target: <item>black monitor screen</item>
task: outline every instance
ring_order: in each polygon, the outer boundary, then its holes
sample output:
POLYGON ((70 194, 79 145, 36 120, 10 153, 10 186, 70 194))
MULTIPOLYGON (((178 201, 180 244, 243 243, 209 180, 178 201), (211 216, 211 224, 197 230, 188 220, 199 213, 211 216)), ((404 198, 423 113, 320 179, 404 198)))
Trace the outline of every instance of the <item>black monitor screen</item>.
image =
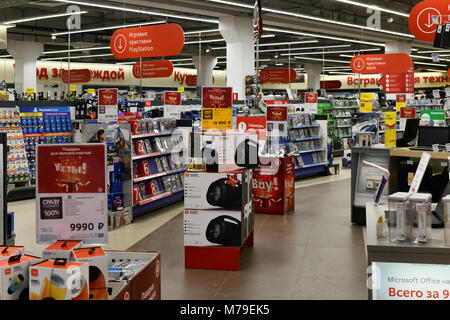
POLYGON ((420 120, 416 118, 414 119, 407 119, 406 121, 404 133, 403 138, 408 139, 412 139, 416 138, 420 120))
POLYGON ((438 144, 443 145, 450 142, 449 131, 449 127, 438 127, 424 126, 420 126, 419 129, 418 140, 417 145, 420 147, 430 147, 434 144, 438 144))

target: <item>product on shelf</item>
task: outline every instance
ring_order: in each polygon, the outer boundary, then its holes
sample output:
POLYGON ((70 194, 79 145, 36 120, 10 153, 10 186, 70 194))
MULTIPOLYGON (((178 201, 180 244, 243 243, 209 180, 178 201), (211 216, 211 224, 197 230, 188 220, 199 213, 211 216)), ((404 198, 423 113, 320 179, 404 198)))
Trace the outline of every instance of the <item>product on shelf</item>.
POLYGON ((81 248, 82 240, 58 240, 46 248, 42 252, 42 259, 50 259, 63 258, 69 260, 74 260, 74 249, 81 248))
POLYGON ((409 193, 403 192, 397 192, 388 196, 388 200, 389 204, 389 238, 391 242, 407 242, 411 241, 413 220, 412 213, 408 208, 408 201, 409 193))
POLYGON ((89 300, 107 300, 108 298, 107 290, 108 272, 108 259, 106 254, 101 247, 92 247, 90 248, 82 248, 74 250, 75 261, 80 262, 88 263, 89 267, 89 300))
POLYGON ((23 254, 24 251, 24 247, 22 246, 0 246, 0 260, 7 259, 9 259, 11 256, 23 254))

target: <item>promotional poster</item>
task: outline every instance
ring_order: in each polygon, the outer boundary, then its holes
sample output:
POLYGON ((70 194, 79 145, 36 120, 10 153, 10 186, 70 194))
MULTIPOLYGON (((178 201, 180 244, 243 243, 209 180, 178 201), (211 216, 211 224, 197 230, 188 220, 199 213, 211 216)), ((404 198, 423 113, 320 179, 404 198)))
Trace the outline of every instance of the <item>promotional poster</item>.
POLYGON ((113 122, 117 122, 118 112, 118 89, 98 89, 98 121, 104 123, 113 122))
POLYGON ((106 156, 106 146, 102 144, 93 144, 53 145, 39 145, 37 149, 36 215, 36 241, 40 244, 48 244, 60 239, 71 239, 82 240, 86 244, 106 244, 108 235, 107 210, 106 156))

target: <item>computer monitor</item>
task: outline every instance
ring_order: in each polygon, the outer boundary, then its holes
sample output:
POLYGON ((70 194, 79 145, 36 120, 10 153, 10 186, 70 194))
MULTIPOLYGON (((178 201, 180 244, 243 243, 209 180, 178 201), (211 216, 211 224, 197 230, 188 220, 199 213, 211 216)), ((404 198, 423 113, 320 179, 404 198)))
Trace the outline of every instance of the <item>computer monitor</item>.
POLYGON ((420 147, 430 147, 435 144, 444 145, 450 142, 450 132, 449 127, 443 127, 423 126, 419 126, 417 146, 420 147))
POLYGON ((403 138, 406 139, 411 140, 416 138, 420 121, 420 119, 416 118, 412 118, 414 119, 406 119, 405 129, 404 131, 403 138))

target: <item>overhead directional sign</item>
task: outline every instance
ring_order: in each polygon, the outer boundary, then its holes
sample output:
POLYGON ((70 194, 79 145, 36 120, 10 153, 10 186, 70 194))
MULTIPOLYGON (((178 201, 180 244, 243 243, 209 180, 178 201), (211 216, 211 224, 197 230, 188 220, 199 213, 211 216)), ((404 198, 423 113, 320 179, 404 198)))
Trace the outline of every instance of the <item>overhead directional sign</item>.
POLYGON ((448 1, 442 0, 426 0, 417 4, 410 13, 408 23, 410 32, 415 36, 415 38, 422 41, 433 42, 435 38, 436 30, 438 25, 442 25, 450 21, 450 7, 448 1))
POLYGON ((412 61, 408 54, 401 53, 396 53, 392 54, 382 54, 362 55, 358 55, 354 56, 350 62, 351 69, 354 73, 367 74, 390 73, 403 73, 408 71, 412 64, 412 61))
POLYGON ((133 76, 136 78, 149 78, 170 77, 173 72, 173 65, 171 61, 165 60, 159 60, 157 61, 144 61, 141 66, 141 62, 136 62, 133 67, 133 76))
POLYGON ((297 75, 295 70, 293 69, 264 69, 266 70, 261 70, 259 78, 261 83, 262 82, 270 82, 287 83, 295 81, 297 75))
POLYGON ((69 73, 67 70, 63 70, 62 74, 62 78, 61 78, 64 83, 69 83, 67 82, 74 83, 86 83, 90 81, 91 79, 91 74, 89 69, 73 69, 75 70, 70 70, 70 80, 69 77, 69 73))
POLYGON ((159 25, 155 25, 122 29, 116 30, 111 38, 110 45, 112 54, 118 59, 138 58, 149 57, 173 56, 178 54, 184 46, 184 33, 181 27, 177 24, 163 24, 159 25))

